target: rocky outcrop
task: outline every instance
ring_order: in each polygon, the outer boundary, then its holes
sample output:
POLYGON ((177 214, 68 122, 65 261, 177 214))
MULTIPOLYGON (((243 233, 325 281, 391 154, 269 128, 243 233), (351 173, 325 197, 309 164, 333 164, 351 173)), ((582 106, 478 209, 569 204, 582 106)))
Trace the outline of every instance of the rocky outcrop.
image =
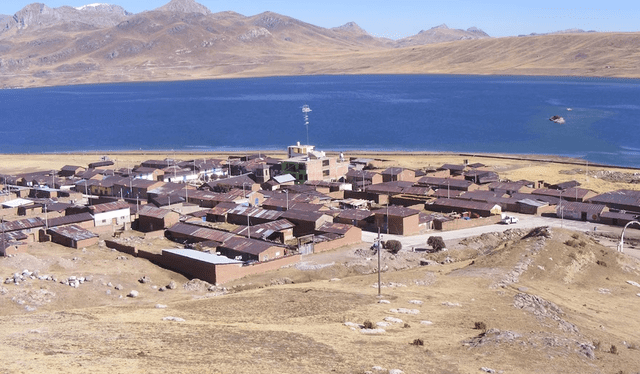
POLYGON ((208 15, 212 13, 206 6, 200 4, 193 0, 173 0, 165 5, 155 10, 160 11, 171 12, 186 13, 200 13, 198 14, 208 15))
POLYGON ((555 115, 548 119, 551 121, 558 124, 564 124, 566 122, 564 118, 560 116, 555 115))
POLYGON ((423 45, 446 42, 461 40, 465 40, 489 38, 489 35, 476 27, 472 27, 466 30, 449 28, 446 24, 442 24, 427 30, 422 30, 416 35, 397 40, 394 46, 399 48, 412 46, 423 45))
POLYGON ((108 4, 94 4, 76 8, 65 6, 57 8, 51 8, 44 4, 40 3, 34 3, 26 6, 16 13, 13 17, 7 18, 0 17, 0 32, 5 32, 11 29, 26 30, 40 29, 57 26, 63 26, 68 29, 82 30, 83 29, 112 27, 132 15, 120 6, 108 4))

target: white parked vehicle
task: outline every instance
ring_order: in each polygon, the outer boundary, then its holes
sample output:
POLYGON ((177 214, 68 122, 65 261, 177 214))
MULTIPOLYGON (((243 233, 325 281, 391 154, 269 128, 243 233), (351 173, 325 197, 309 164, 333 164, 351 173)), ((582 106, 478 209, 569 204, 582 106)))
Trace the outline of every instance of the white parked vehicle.
POLYGON ((502 215, 501 223, 504 224, 514 224, 518 222, 519 220, 518 218, 513 216, 509 216, 505 214, 502 215))

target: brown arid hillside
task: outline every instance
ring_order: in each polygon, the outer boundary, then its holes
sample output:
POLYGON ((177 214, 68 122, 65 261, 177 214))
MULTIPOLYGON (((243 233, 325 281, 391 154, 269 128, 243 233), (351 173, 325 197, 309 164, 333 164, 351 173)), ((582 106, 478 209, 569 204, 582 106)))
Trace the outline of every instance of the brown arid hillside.
MULTIPOLYGON (((600 238, 566 230, 541 228, 530 231, 517 229, 448 243, 449 251, 431 254, 402 251, 395 255, 384 252, 381 298, 377 294, 374 254, 366 245, 307 257, 304 263, 217 287, 155 267, 149 261, 115 252, 99 244, 78 251, 46 243, 34 245, 28 253, 0 260, 0 277, 9 281, 0 285, 0 350, 3 372, 128 373, 471 373, 637 373, 640 366, 640 321, 636 318, 640 305, 640 262, 601 245, 600 238), (72 276, 85 280, 76 288, 62 283, 72 276), (175 287, 159 292, 160 288, 173 283, 175 287), (137 297, 126 296, 137 290, 137 297)), ((159 238, 151 245, 161 249, 176 244, 159 238)))
POLYGON ((0 85, 4 88, 118 82, 179 80, 294 75, 339 74, 489 74, 624 77, 640 77, 640 67, 637 63, 640 52, 640 39, 636 33, 565 33, 523 37, 491 38, 481 30, 473 27, 465 31, 439 26, 397 41, 372 36, 353 22, 329 29, 313 25, 284 15, 268 12, 249 17, 232 12, 211 13, 208 9, 192 0, 174 0, 161 8, 137 14, 131 14, 117 6, 66 7, 50 8, 43 4, 31 4, 11 17, 3 17, 0 26, 0 85))

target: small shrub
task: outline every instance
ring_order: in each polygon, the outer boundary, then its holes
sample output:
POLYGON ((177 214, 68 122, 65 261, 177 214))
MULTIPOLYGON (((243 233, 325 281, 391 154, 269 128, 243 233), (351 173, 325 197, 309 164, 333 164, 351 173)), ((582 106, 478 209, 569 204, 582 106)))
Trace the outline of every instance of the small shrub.
POLYGON ((597 264, 604 267, 608 267, 607 266, 606 262, 599 260, 595 262, 597 263, 597 264))
POLYGON ((486 323, 482 322, 475 322, 475 324, 474 329, 481 330, 485 330, 486 332, 487 327, 486 323))
POLYGON ((628 343, 630 344, 626 347, 629 349, 636 350, 640 350, 640 347, 634 343, 628 343))
POLYGON ((616 355, 618 354, 618 350, 616 346, 615 345, 611 345, 609 352, 610 353, 616 355))
POLYGON ((396 240, 389 240, 385 242, 384 247, 386 249, 391 253, 393 254, 397 254, 402 248, 402 244, 400 241, 396 240))
POLYGON ((579 239, 579 234, 575 233, 570 236, 574 239, 579 239))
POLYGON ((446 248, 446 246, 442 237, 440 236, 430 236, 427 241, 427 245, 432 247, 435 252, 440 251, 445 248, 446 248))
POLYGON ((404 323, 403 328, 410 328, 410 324, 406 323, 404 323))
POLYGON ((422 346, 424 345, 424 341, 421 339, 414 339, 414 340, 411 344, 411 345, 418 346, 422 346))
POLYGON ((572 239, 565 241, 565 245, 576 248, 579 247, 579 242, 577 240, 572 239))
POLYGON ((369 320, 367 320, 363 322, 363 327, 366 329, 373 329, 374 327, 373 323, 369 320))
MULTIPOLYGON (((600 350, 601 346, 601 342, 598 340, 597 340, 593 342, 593 346, 594 346, 596 350, 600 350)), ((586 307, 586 304, 585 305, 586 307)))

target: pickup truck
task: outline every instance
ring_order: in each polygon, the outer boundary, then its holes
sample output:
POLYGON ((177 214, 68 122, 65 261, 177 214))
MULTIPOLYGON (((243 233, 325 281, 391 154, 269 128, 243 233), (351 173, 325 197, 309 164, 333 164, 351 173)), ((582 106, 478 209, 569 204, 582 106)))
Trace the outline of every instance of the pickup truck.
POLYGON ((518 222, 519 221, 517 217, 511 216, 503 215, 501 221, 499 221, 503 224, 514 224, 518 222))

